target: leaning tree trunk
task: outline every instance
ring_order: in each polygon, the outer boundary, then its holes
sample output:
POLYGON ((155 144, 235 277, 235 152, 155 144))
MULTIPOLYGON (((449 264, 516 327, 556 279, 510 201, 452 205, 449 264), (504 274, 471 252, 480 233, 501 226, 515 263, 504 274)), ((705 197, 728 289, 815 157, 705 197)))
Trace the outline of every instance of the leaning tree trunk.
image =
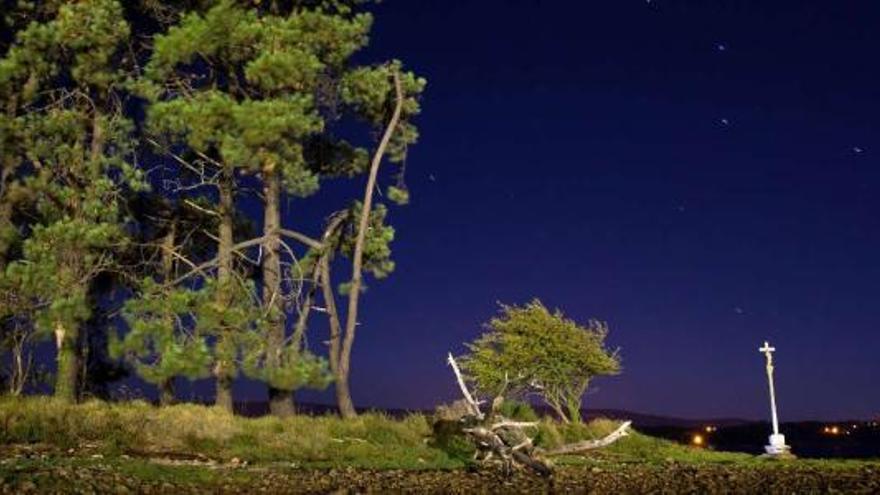
POLYGON ((55 324, 55 332, 57 351, 57 372, 54 395, 57 398, 66 402, 73 403, 77 401, 77 390, 79 369, 78 346, 78 332, 76 327, 68 327, 58 320, 55 324))
MULTIPOLYGON (((233 240, 234 214, 233 177, 231 171, 224 171, 219 186, 219 211, 220 215, 218 253, 218 278, 219 290, 217 295, 221 307, 228 305, 231 288, 233 265, 233 240)), ((218 354, 213 370, 216 380, 216 394, 215 405, 231 413, 233 412, 232 388, 234 368, 234 363, 226 361, 227 357, 218 354)), ((224 329, 218 337, 219 340, 229 339, 228 329, 224 329)), ((221 347, 218 342, 217 347, 221 347)))
MULTIPOLYGON (((281 281, 282 277, 280 255, 280 179, 274 163, 269 163, 263 168, 264 196, 264 238, 262 271, 263 277, 263 287, 262 292, 264 307, 268 314, 269 334, 267 344, 266 366, 271 369, 279 366, 285 338, 285 319, 281 281)), ((270 411, 274 416, 284 417, 294 415, 293 392, 275 388, 270 383, 268 391, 270 411)))
POLYGON ((350 392, 348 371, 347 370, 343 373, 337 374, 335 384, 335 392, 337 403, 340 413, 343 418, 350 419, 357 417, 357 412, 353 403, 350 392))
POLYGON ((356 416, 356 411, 352 402, 348 385, 347 369, 344 376, 340 370, 341 336, 341 325, 338 315, 330 272, 330 265, 329 256, 325 254, 319 261, 321 266, 320 273, 320 283, 329 319, 330 336, 329 341, 329 355, 328 359, 331 372, 334 378, 334 387, 339 411, 341 416, 351 418, 356 416))
POLYGON ((352 274, 346 318, 345 332, 336 370, 335 385, 338 405, 341 415, 345 418, 355 418, 356 414, 351 397, 349 387, 349 375, 351 354, 356 332, 359 300, 362 282, 363 258, 365 241, 372 205, 372 201, 379 169, 386 149, 397 126, 402 112, 403 98, 400 76, 396 71, 393 73, 396 101, 392 116, 387 126, 380 142, 372 158, 371 166, 365 191, 352 260, 352 274))

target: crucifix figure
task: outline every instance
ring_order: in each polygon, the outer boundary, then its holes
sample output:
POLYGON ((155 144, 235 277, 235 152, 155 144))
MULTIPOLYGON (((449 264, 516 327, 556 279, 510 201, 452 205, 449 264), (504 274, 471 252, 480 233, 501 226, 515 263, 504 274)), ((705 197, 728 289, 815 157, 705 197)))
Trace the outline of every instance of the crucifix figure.
POLYGON ((774 370, 772 354, 776 349, 770 345, 766 340, 762 348, 757 349, 766 356, 766 370, 768 379, 772 418, 773 433, 769 436, 769 444, 765 448, 766 453, 773 456, 780 455, 786 455, 789 451, 790 447, 785 444, 785 436, 779 433, 778 419, 776 406, 775 393, 773 374, 774 370))

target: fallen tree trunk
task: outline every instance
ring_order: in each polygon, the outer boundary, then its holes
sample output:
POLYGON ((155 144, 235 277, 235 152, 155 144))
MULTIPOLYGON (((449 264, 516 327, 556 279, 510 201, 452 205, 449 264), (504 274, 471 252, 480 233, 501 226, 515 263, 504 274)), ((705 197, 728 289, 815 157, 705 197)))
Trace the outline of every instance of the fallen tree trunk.
POLYGON ((605 447, 615 442, 621 438, 628 435, 628 430, 632 421, 626 421, 619 426, 616 430, 605 437, 600 439, 588 440, 565 445, 549 450, 539 450, 540 454, 547 456, 572 454, 605 447))

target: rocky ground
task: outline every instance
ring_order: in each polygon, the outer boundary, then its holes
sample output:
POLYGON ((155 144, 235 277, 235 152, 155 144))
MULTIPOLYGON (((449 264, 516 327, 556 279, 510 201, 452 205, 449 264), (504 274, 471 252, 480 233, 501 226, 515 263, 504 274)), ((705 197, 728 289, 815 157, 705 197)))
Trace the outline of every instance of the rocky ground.
POLYGON ((551 478, 541 478, 525 472, 516 472, 509 476, 494 470, 427 471, 335 469, 326 470, 279 464, 252 466, 242 461, 219 463, 204 459, 146 458, 125 455, 108 459, 99 454, 88 455, 33 451, 12 453, 0 453, 0 493, 369 493, 675 493, 798 493, 838 493, 871 494, 880 493, 880 463, 833 464, 799 461, 756 464, 688 464, 666 461, 658 463, 626 463, 609 461, 573 466, 559 466, 551 478))

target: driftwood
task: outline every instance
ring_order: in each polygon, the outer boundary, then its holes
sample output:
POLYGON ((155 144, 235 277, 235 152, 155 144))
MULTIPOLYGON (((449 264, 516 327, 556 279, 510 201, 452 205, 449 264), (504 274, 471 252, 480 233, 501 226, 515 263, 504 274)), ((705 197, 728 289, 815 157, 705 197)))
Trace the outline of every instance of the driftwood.
POLYGON ((572 443, 551 449, 536 448, 533 443, 534 436, 526 432, 537 432, 538 422, 523 422, 510 420, 499 415, 497 410, 503 402, 503 390, 492 402, 490 412, 484 413, 480 408, 481 404, 468 389, 458 365, 453 356, 449 354, 447 362, 452 368, 464 399, 456 405, 443 410, 447 421, 454 419, 461 425, 461 431, 473 439, 478 448, 475 459, 483 463, 499 462, 508 473, 516 466, 528 467, 543 476, 551 475, 551 470, 544 458, 557 455, 574 454, 608 446, 627 435, 631 422, 627 421, 622 424, 613 432, 603 438, 572 443))
POLYGON ((589 440, 568 444, 549 450, 542 450, 541 453, 548 456, 572 454, 604 447, 609 445, 615 442, 621 438, 628 435, 628 430, 632 421, 626 421, 619 426, 616 430, 605 437, 600 439, 589 440))

